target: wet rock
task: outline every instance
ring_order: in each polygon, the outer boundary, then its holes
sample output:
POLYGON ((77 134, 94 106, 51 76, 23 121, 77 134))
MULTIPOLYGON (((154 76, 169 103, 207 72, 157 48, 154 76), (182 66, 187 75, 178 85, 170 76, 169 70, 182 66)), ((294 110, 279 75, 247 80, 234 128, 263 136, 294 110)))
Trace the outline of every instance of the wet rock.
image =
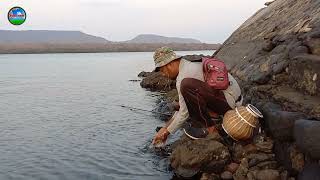
POLYGON ((221 179, 225 180, 229 180, 234 178, 233 177, 232 173, 228 171, 225 171, 220 175, 221 179))
POLYGON ((143 71, 139 73, 138 76, 139 77, 146 77, 154 73, 152 72, 147 72, 143 71))
POLYGON ((144 78, 140 83, 141 87, 146 88, 152 90, 164 91, 168 91, 174 88, 175 88, 175 81, 170 79, 163 76, 162 76, 160 72, 153 72, 153 73, 144 78))
POLYGON ((221 173, 226 165, 230 162, 230 155, 227 147, 222 144, 217 140, 221 140, 221 138, 217 133, 210 135, 205 139, 193 140, 187 137, 179 139, 173 146, 173 151, 170 157, 171 166, 176 174, 183 177, 190 177, 196 174, 197 172, 202 171, 212 173, 221 173))
POLYGON ((302 171, 298 176, 298 180, 320 180, 320 168, 319 164, 315 163, 310 164, 306 165, 304 169, 302 171))
POLYGON ((294 125, 295 121, 305 117, 302 113, 294 112, 281 111, 273 109, 265 109, 263 110, 264 114, 264 121, 266 126, 265 127, 270 134, 275 138, 278 140, 283 141, 289 141, 294 139, 293 137, 293 133, 294 125))
POLYGON ((299 120, 295 122, 294 135, 297 145, 300 149, 311 156, 311 157, 316 159, 320 159, 320 133, 320 121, 304 120, 299 120))

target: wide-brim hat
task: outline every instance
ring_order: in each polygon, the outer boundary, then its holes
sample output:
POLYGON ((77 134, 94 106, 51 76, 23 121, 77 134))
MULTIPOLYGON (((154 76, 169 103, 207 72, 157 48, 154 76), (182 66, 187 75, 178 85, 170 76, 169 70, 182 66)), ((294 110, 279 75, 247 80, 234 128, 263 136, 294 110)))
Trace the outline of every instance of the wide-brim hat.
POLYGON ((156 50, 153 56, 155 64, 156 69, 157 69, 168 64, 173 61, 182 57, 182 56, 176 54, 171 48, 167 47, 161 47, 156 50))

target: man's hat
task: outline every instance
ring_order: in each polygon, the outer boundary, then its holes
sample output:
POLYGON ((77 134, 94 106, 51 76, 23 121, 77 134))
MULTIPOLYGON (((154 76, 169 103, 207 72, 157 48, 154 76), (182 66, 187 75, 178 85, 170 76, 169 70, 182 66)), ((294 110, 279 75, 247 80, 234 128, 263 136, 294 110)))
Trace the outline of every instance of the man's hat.
POLYGON ((153 56, 155 64, 156 69, 158 69, 160 67, 164 66, 177 59, 181 58, 181 56, 176 55, 176 54, 173 50, 173 49, 163 46, 165 47, 157 48, 153 56))

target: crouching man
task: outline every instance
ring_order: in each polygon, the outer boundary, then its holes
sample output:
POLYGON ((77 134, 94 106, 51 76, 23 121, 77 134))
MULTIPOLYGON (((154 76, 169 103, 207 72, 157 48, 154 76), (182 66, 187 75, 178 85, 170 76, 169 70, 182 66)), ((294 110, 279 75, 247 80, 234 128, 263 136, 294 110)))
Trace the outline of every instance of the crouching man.
POLYGON ((193 122, 190 124, 200 124, 202 128, 196 128, 193 125, 183 129, 190 138, 196 139, 203 138, 210 132, 215 131, 214 122, 212 119, 213 114, 223 115, 228 111, 242 104, 242 99, 240 87, 234 78, 229 73, 228 76, 230 83, 229 87, 225 90, 218 90, 214 89, 204 82, 203 67, 201 62, 191 62, 180 57, 182 56, 177 56, 173 50, 167 47, 161 47, 155 51, 153 58, 155 63, 156 71, 160 71, 165 76, 176 81, 176 86, 179 97, 179 104, 180 108, 166 124, 165 126, 158 131, 153 140, 153 144, 164 143, 167 139, 169 135, 175 132, 184 125, 187 120, 193 122))

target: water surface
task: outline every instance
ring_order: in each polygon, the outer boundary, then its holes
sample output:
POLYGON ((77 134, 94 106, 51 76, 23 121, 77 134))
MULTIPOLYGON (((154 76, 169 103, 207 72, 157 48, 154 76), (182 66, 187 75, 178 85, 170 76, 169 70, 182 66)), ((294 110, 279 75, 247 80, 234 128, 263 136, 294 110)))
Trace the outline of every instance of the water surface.
MULTIPOLYGON (((164 123, 149 113, 133 112, 118 105, 126 105, 150 110, 156 108, 159 93, 150 92, 140 88, 139 82, 130 82, 131 79, 138 79, 137 75, 141 70, 153 70, 152 52, 138 52, 136 53, 41 54, 13 55, 0 55, 0 179, 170 179, 172 174, 168 169, 168 158, 158 155, 148 148, 155 131, 155 127, 164 123)), ((209 50, 195 53, 213 54, 209 50)), ((192 54, 195 52, 178 52, 182 54, 192 54)))

